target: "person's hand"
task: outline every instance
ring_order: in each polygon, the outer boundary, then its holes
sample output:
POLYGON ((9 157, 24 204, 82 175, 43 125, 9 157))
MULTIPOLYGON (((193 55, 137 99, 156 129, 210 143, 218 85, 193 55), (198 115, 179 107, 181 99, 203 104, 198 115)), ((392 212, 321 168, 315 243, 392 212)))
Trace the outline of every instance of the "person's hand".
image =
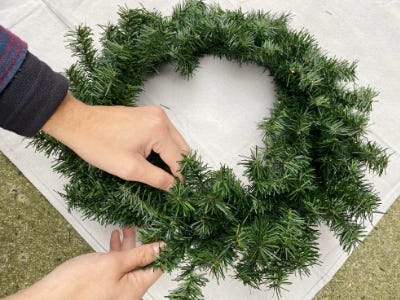
POLYGON ((119 231, 114 231, 111 236, 110 243, 110 253, 92 253, 83 255, 69 260, 58 267, 42 279, 30 287, 14 295, 3 300, 12 300, 27 299, 34 300, 38 299, 43 300, 51 299, 64 300, 124 300, 122 299, 137 300, 142 299, 142 297, 147 290, 162 274, 161 269, 153 270, 152 268, 142 269, 141 267, 149 264, 156 258, 160 247, 164 245, 159 243, 148 244, 135 248, 136 240, 135 228, 123 228, 123 240, 121 244, 119 231))
POLYGON ((42 129, 70 148, 89 163, 107 172, 126 180, 139 181, 160 189, 168 190, 175 182, 175 178, 163 170, 149 163, 146 159, 152 151, 158 153, 163 161, 167 164, 175 177, 182 178, 179 172, 179 163, 182 159, 182 155, 188 154, 189 147, 182 136, 173 125, 161 107, 153 106, 133 107, 113 106, 90 106, 80 102, 69 93, 42 129))

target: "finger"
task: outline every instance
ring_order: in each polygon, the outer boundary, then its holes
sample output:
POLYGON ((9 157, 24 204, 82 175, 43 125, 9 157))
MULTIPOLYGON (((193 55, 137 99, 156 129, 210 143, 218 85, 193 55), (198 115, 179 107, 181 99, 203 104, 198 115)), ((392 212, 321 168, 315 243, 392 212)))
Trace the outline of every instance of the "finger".
POLYGON ((123 237, 122 246, 122 250, 126 250, 131 249, 136 247, 136 231, 135 227, 124 227, 123 229, 122 227, 123 237))
POLYGON ((171 121, 167 118, 168 120, 168 128, 172 137, 177 145, 182 155, 188 155, 190 150, 190 148, 189 146, 181 134, 176 128, 171 121))
POLYGON ((155 166, 148 161, 142 156, 137 156, 135 163, 135 171, 132 177, 132 180, 139 181, 159 189, 166 190, 170 189, 175 183, 175 179, 169 174, 160 168, 155 166))
POLYGON ((159 269, 148 268, 146 269, 138 269, 131 273, 134 277, 136 281, 139 281, 137 285, 142 290, 140 291, 144 293, 162 276, 163 272, 159 269))
POLYGON ((118 230, 113 230, 110 239, 110 252, 119 251, 121 250, 121 245, 120 234, 118 230))
POLYGON ((175 143, 177 144, 179 149, 180 149, 181 153, 187 155, 189 152, 190 148, 186 141, 185 140, 182 135, 176 128, 168 116, 168 115, 164 110, 163 118, 166 123, 170 134, 175 143))
POLYGON ((168 165, 172 173, 181 180, 183 179, 181 174, 179 173, 180 167, 180 163, 179 163, 182 159, 182 153, 178 147, 179 146, 170 139, 157 143, 153 148, 153 151, 157 152, 160 156, 163 161, 168 165))
POLYGON ((116 253, 119 257, 122 263, 122 267, 121 272, 127 273, 132 271, 136 269, 147 265, 154 261, 157 257, 159 253, 161 247, 165 245, 162 243, 157 243, 146 244, 139 247, 116 253))

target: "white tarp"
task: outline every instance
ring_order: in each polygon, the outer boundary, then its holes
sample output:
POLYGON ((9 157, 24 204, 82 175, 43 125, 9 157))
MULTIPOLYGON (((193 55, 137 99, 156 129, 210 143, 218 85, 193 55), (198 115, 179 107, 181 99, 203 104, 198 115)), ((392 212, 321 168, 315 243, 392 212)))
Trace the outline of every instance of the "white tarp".
MULTIPOLYGON (((261 9, 276 12, 292 12, 292 28, 306 28, 316 37, 321 47, 331 55, 358 61, 358 76, 360 85, 371 85, 381 92, 371 117, 370 136, 393 153, 386 173, 382 178, 371 177, 382 200, 381 210, 385 212, 400 193, 400 107, 396 100, 400 92, 399 84, 400 56, 398 48, 400 44, 400 2, 387 0, 327 1, 308 0, 304 1, 235 1, 223 0, 217 1, 223 8, 230 9, 241 6, 243 10, 261 9)), ((260 133, 256 129, 257 122, 270 113, 274 99, 273 85, 267 73, 257 66, 241 66, 222 60, 206 57, 201 60, 201 65, 192 80, 186 82, 176 74, 171 66, 165 66, 158 76, 148 79, 140 99, 141 104, 163 105, 171 119, 184 136, 193 149, 197 149, 210 166, 217 167, 223 162, 234 168, 239 176, 242 170, 235 165, 240 159, 240 155, 248 155, 251 147, 260 142, 260 133)), ((0 24, 9 28, 28 43, 30 51, 46 62, 56 71, 62 71, 74 61, 66 47, 64 33, 82 22, 90 26, 117 20, 118 5, 156 9, 168 16, 177 0, 160 1, 54 0, 0 0, 0 24)), ((68 213, 67 206, 56 192, 62 190, 64 180, 51 171, 51 160, 25 147, 26 141, 11 133, 0 130, 0 148, 97 252, 108 250, 108 240, 112 228, 104 228, 94 221, 83 220, 79 212, 68 213)), ((293 284, 287 287, 288 291, 283 293, 283 299, 311 299, 332 277, 347 258, 327 228, 322 227, 320 241, 321 265, 313 268, 310 277, 300 278, 292 277, 293 284)), ((229 278, 218 284, 212 281, 205 290, 205 299, 272 299, 272 292, 252 290, 229 278)), ((162 299, 175 284, 168 275, 164 275, 149 291, 144 299, 162 299)), ((381 215, 374 218, 375 225, 381 215)))

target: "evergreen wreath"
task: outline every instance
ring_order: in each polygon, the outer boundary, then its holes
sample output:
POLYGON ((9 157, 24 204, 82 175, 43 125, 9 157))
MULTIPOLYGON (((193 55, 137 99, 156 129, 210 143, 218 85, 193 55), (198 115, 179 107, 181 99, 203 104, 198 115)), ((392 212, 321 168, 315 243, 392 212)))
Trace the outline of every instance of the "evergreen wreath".
MULTIPOLYGON (((309 268, 319 262, 317 225, 326 223, 339 239, 341 245, 347 252, 359 242, 364 230, 363 222, 376 212, 380 201, 372 185, 365 179, 365 172, 372 171, 380 176, 388 164, 388 156, 381 147, 366 138, 366 128, 374 97, 378 95, 371 87, 356 87, 356 64, 327 56, 309 33, 304 30, 296 31, 288 28, 288 15, 275 15, 261 11, 248 12, 223 10, 217 5, 207 5, 201 1, 188 1, 175 7, 171 17, 162 17, 159 12, 139 9, 120 8, 118 24, 104 24, 100 50, 94 47, 91 28, 80 26, 70 35, 69 47, 79 60, 66 71, 70 81, 70 90, 76 97, 89 104, 112 105, 135 105, 135 100, 142 89, 144 80, 168 63, 175 63, 177 71, 187 78, 193 74, 202 56, 211 55, 237 62, 255 64, 268 69, 273 77, 278 97, 271 118, 260 121, 259 128, 264 132, 263 147, 253 148, 251 157, 242 160, 249 183, 245 185, 234 174, 231 168, 222 165, 218 170, 210 170, 194 151, 182 160, 180 169, 186 181, 178 183, 167 193, 137 182, 128 182, 108 174, 86 163, 63 145, 40 131, 33 143, 37 149, 58 157, 54 168, 69 179, 64 196, 71 208, 78 208, 88 217, 107 224, 137 225, 143 242, 163 241, 167 243, 155 265, 167 271, 180 268, 179 287, 168 294, 170 299, 202 299, 201 287, 207 283, 206 273, 222 279, 228 267, 234 269, 234 276, 245 284, 255 288, 268 287, 278 291, 292 273, 309 274, 309 268)), ((148 159, 160 166, 164 165, 159 157, 152 154, 148 159)))

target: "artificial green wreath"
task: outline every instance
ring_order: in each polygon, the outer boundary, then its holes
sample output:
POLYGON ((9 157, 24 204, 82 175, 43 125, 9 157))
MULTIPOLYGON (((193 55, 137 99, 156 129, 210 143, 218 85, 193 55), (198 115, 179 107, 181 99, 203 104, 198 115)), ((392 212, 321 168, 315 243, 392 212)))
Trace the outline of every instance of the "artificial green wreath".
MULTIPOLYGON (((80 26, 70 36, 70 47, 78 61, 67 70, 71 91, 76 97, 89 104, 116 105, 135 105, 135 100, 142 89, 144 80, 168 63, 176 63, 176 71, 189 78, 199 64, 199 58, 205 55, 224 57, 235 62, 256 64, 269 70, 276 86, 277 100, 271 117, 260 122, 259 127, 264 133, 264 147, 253 149, 251 157, 242 160, 249 183, 245 186, 228 166, 222 166, 217 170, 210 170, 194 152, 182 160, 180 169, 186 181, 177 183, 169 193, 135 182, 128 182, 108 174, 87 164, 64 146, 43 133, 39 133, 34 142, 38 149, 58 156, 55 169, 69 179, 64 196, 71 208, 79 208, 86 216, 107 224, 136 225, 140 227, 140 236, 143 242, 164 240, 167 245, 156 265, 168 271, 180 268, 179 287, 168 294, 171 299, 198 299, 202 297, 201 288, 207 281, 205 274, 209 273, 218 278, 223 278, 228 266, 234 270, 236 278, 255 288, 268 287, 278 290, 291 273, 309 274, 309 268, 318 262, 318 225, 326 223, 336 235, 344 249, 348 251, 359 242, 364 230, 363 222, 378 210, 379 200, 371 185, 365 178, 365 172, 372 171, 381 175, 388 162, 388 156, 382 148, 366 138, 366 126, 376 92, 368 87, 355 87, 356 64, 328 56, 320 49, 312 36, 304 30, 297 31, 287 28, 288 15, 277 16, 261 11, 244 13, 240 10, 226 11, 215 5, 207 5, 200 1, 188 1, 175 7, 171 17, 163 17, 156 11, 121 8, 119 23, 104 25, 100 49, 94 49, 91 28, 80 26)), ((160 158, 152 154, 149 160, 162 166, 160 158)))

